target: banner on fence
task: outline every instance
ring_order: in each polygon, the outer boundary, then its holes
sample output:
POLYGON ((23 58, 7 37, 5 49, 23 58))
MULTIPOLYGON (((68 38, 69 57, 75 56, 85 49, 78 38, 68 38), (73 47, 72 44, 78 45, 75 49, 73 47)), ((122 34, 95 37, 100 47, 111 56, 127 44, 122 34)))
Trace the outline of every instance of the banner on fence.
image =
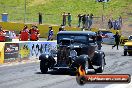
POLYGON ((19 50, 19 43, 5 43, 4 52, 4 59, 5 63, 7 61, 14 61, 18 58, 19 50))

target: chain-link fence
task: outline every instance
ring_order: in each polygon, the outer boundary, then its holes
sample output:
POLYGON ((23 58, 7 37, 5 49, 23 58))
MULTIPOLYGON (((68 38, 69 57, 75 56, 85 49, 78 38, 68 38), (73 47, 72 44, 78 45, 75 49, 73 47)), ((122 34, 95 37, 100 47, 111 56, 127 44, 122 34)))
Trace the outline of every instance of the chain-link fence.
MULTIPOLYGON (((24 7, 24 1, 22 5, 23 6, 8 6, 1 3, 0 4, 0 10, 1 14, 4 13, 8 13, 8 20, 9 22, 13 22, 28 23, 37 23, 39 22, 39 11, 37 12, 30 11, 30 9, 24 7)), ((40 13, 42 13, 42 23, 44 24, 48 24, 61 25, 62 23, 62 13, 52 14, 47 12, 41 11, 40 13)), ((97 27, 95 28, 101 27, 105 27, 106 29, 107 25, 107 18, 106 20, 105 18, 103 23, 102 20, 101 16, 98 16, 94 15, 95 18, 93 20, 93 27, 97 27)), ((72 18, 72 23, 71 21, 72 26, 77 26, 78 24, 78 19, 77 15, 79 14, 72 14, 71 12, 72 18)), ((1 15, 0 18, 1 19, 2 19, 1 15)))

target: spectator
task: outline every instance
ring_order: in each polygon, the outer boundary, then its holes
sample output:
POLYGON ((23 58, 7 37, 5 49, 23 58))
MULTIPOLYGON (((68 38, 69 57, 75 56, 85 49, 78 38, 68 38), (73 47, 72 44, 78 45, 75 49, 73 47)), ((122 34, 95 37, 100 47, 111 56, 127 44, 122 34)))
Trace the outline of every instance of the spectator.
POLYGON ((120 36, 117 31, 116 34, 114 36, 115 40, 115 44, 112 46, 112 50, 115 46, 117 46, 117 50, 118 50, 118 46, 120 42, 120 36))
POLYGON ((123 17, 119 16, 119 21, 121 27, 122 25, 122 18, 123 17))
POLYGON ((83 28, 87 27, 85 26, 86 20, 86 15, 85 13, 82 17, 82 20, 83 28))
POLYGON ((42 13, 39 12, 39 24, 42 24, 42 13))
POLYGON ((121 21, 117 20, 117 30, 120 30, 121 28, 120 22, 121 21))
POLYGON ((30 34, 37 33, 35 34, 39 34, 39 31, 37 26, 35 25, 33 25, 31 29, 29 31, 30 34))
POLYGON ((68 13, 68 24, 71 28, 71 24, 72 18, 70 13, 68 13))
POLYGON ((102 40, 102 36, 100 31, 98 31, 96 38, 97 43, 98 47, 98 50, 101 50, 102 44, 101 46, 102 40))
POLYGON ((112 24, 112 28, 114 28, 114 22, 113 17, 111 20, 112 24))
POLYGON ((66 17, 67 15, 64 11, 62 15, 63 16, 63 20, 62 25, 65 26, 66 24, 66 17))
POLYGON ((20 31, 19 35, 19 39, 22 41, 28 41, 29 37, 29 33, 28 26, 26 25, 24 25, 24 29, 23 27, 22 31, 20 31))
POLYGON ((33 25, 31 29, 29 31, 30 36, 30 40, 37 41, 39 38, 39 34, 40 36, 38 28, 36 25, 33 25))
POLYGON ((16 35, 14 31, 12 31, 10 35, 11 37, 11 39, 15 39, 16 37, 16 35))
POLYGON ((112 22, 109 18, 108 25, 109 29, 111 29, 113 27, 112 22))
POLYGON ((65 28, 65 26, 61 25, 59 29, 59 31, 66 31, 65 28))
POLYGON ((80 27, 81 22, 82 18, 81 14, 78 14, 78 27, 80 27))
POLYGON ((115 20, 114 23, 114 30, 117 30, 118 28, 117 29, 118 25, 117 20, 115 20))
POLYGON ((0 32, 4 31, 3 30, 1 26, 0 27, 0 32))
POLYGON ((86 20, 85 24, 87 29, 88 29, 89 23, 89 14, 86 15, 86 20))
POLYGON ((62 27, 64 25, 61 25, 59 29, 59 32, 63 30, 62 27))
POLYGON ((5 33, 0 25, 0 35, 5 35, 5 33))
POLYGON ((26 24, 23 29, 23 31, 29 32, 28 26, 26 24))
POLYGON ((21 35, 21 32, 25 32, 29 33, 29 30, 27 25, 24 25, 24 29, 23 27, 22 31, 20 31, 19 35, 21 35))
POLYGON ((53 40, 53 34, 54 34, 53 30, 51 26, 49 26, 48 38, 47 41, 52 40, 53 40))
POLYGON ((91 27, 93 23, 93 14, 91 13, 89 17, 89 25, 88 29, 91 29, 91 27))

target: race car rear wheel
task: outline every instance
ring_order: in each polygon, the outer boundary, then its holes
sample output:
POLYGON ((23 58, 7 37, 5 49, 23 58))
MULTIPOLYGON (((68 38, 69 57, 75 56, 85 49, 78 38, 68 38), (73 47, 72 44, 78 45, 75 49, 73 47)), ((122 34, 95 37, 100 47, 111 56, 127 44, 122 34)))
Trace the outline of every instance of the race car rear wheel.
POLYGON ((44 74, 48 72, 48 63, 44 61, 40 61, 40 69, 43 74, 44 74))
POLYGON ((124 51, 124 56, 126 56, 127 55, 127 51, 124 51))

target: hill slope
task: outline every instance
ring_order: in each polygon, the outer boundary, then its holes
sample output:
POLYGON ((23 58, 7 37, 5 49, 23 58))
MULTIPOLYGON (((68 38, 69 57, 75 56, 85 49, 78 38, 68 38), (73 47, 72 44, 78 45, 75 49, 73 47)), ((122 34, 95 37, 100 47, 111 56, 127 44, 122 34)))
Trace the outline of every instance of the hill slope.
MULTIPOLYGON (((61 15, 64 11, 68 13, 69 11, 72 15, 72 20, 73 20, 72 24, 77 24, 77 19, 78 21, 77 14, 82 13, 80 14, 84 14, 92 13, 97 17, 101 17, 102 13, 106 16, 104 17, 111 18, 109 17, 117 18, 120 14, 123 18, 127 18, 131 20, 132 20, 132 18, 130 18, 132 14, 132 0, 112 0, 109 2, 104 4, 105 6, 103 11, 102 3, 98 3, 94 0, 26 0, 26 22, 37 22, 38 20, 38 14, 39 12, 43 13, 43 19, 44 23, 53 24, 61 24, 62 17, 61 16, 61 15)), ((25 6, 25 0, 0 0, 0 12, 2 13, 7 12, 9 15, 9 20, 18 21, 23 22, 24 18, 25 6)))

